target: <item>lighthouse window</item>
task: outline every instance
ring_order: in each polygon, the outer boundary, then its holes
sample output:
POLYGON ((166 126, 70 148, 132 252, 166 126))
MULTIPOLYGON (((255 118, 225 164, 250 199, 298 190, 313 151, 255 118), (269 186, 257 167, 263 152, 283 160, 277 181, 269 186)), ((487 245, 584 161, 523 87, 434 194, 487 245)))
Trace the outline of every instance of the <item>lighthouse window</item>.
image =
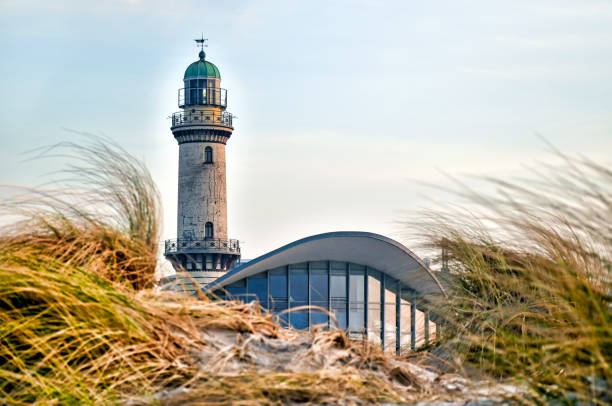
POLYGON ((205 163, 212 163, 213 161, 213 151, 211 147, 209 146, 208 145, 205 149, 205 163))
POLYGON ((213 238, 214 235, 213 230, 213 225, 211 222, 207 222, 205 225, 205 237, 208 238, 213 238))

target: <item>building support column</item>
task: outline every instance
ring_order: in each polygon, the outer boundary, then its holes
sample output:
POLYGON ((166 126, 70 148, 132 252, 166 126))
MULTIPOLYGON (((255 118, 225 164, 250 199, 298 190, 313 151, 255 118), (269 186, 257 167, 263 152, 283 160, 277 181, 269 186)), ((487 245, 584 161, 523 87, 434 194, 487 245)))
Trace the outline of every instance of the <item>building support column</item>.
POLYGON ((266 275, 267 293, 267 308, 270 312, 274 314, 274 310, 272 300, 272 298, 270 294, 270 275, 269 270, 264 271, 266 275))
POLYGON ((366 265, 364 273, 364 331, 365 339, 368 340, 369 338, 368 332, 369 306, 369 283, 368 272, 368 268, 366 265))
POLYGON ((347 262, 345 271, 346 277, 346 310, 346 331, 350 331, 350 263, 348 263, 347 262))
POLYGON ((328 329, 331 329, 332 325, 332 317, 331 317, 333 314, 331 296, 331 261, 327 261, 328 265, 327 278, 328 276, 328 310, 330 314, 330 316, 328 316, 328 329))
POLYGON ((381 307, 381 345, 384 352, 385 346, 385 306, 385 293, 386 287, 385 280, 385 276, 382 272, 381 275, 381 293, 380 297, 381 307))
POLYGON ((399 281, 396 281, 396 304, 395 302, 396 310, 396 355, 400 355, 401 351, 401 285, 399 281))
POLYGON ((417 295, 415 291, 412 296, 411 307, 411 349, 414 351, 416 348, 416 305, 417 295))
POLYGON ((287 321, 288 327, 291 327, 291 293, 290 289, 291 283, 290 285, 291 273, 288 264, 285 268, 287 284, 287 321))
POLYGON ((424 323, 425 345, 429 345, 430 344, 429 329, 429 311, 425 311, 424 323))
POLYGON ((311 328, 311 262, 307 262, 307 287, 308 309, 308 329, 310 332, 311 328))

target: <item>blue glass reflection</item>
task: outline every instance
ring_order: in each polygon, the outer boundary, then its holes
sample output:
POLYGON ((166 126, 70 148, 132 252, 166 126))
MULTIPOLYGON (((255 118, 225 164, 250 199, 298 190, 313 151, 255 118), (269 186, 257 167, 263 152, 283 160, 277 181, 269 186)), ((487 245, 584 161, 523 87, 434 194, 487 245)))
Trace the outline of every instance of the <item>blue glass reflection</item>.
MULTIPOLYGON (((296 308, 306 306, 308 305, 308 279, 307 264, 303 264, 302 269, 292 269, 299 266, 292 266, 290 270, 290 298, 289 300, 291 308, 296 308)), ((292 326, 297 329, 308 329, 308 314, 306 309, 301 311, 292 311, 289 315, 289 319, 292 326)))
POLYGON ((242 300, 244 295, 246 294, 246 281, 247 280, 244 279, 237 281, 229 285, 228 285, 226 289, 229 295, 234 298, 239 298, 242 300))
POLYGON ((300 311, 295 311, 290 313, 290 320, 291 326, 295 328, 296 329, 302 329, 300 330, 308 329, 308 312, 304 310, 300 311))
POLYGON ((313 327, 317 325, 323 325, 323 327, 327 327, 327 326, 329 322, 327 313, 314 309, 312 310, 311 311, 311 323, 313 327))
POLYGON ((327 305, 329 291, 328 282, 328 276, 327 271, 311 271, 310 289, 311 301, 313 303, 323 303, 327 305))
MULTIPOLYGON (((287 310, 288 306, 287 277, 286 266, 269 271, 269 290, 270 288, 269 297, 269 309, 277 314, 287 310)), ((288 316, 286 312, 280 315, 280 319, 286 323, 288 320, 288 316)))
POLYGON ((262 306, 267 307, 268 289, 268 282, 265 273, 252 276, 247 279, 248 297, 248 301, 258 300, 262 306))

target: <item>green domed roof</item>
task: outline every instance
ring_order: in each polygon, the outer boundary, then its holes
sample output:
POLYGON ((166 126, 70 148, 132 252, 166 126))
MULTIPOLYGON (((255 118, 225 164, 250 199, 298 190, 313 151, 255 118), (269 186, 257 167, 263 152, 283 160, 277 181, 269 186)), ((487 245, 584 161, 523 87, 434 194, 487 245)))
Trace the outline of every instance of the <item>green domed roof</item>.
POLYGON ((184 79, 200 77, 211 77, 220 79, 220 73, 217 67, 212 63, 205 60, 205 54, 202 50, 199 54, 200 60, 192 63, 187 68, 184 75, 184 79))

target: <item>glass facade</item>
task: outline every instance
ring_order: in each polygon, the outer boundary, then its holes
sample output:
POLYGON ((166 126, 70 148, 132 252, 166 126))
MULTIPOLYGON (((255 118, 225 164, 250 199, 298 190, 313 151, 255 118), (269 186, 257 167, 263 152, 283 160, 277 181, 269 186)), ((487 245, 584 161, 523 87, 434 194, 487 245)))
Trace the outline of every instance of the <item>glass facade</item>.
POLYGON ((384 274, 384 284, 385 288, 384 295, 384 344, 385 350, 393 351, 396 347, 396 324, 397 326, 396 311, 397 283, 398 282, 384 274))
POLYGON ((312 308, 310 312, 310 325, 315 326, 319 325, 323 327, 327 326, 329 322, 328 312, 329 310, 329 266, 327 261, 317 261, 315 262, 310 262, 309 276, 310 278, 309 288, 310 294, 310 305, 312 308))
POLYGON ((338 328, 347 329, 347 277, 346 273, 347 263, 331 262, 330 277, 330 306, 331 312, 335 319, 338 328))
POLYGON ((297 329, 308 329, 309 325, 308 314, 308 269, 308 263, 301 263, 288 266, 290 275, 289 302, 289 307, 296 310, 289 312, 289 318, 291 326, 297 329))
POLYGON ((352 264, 349 264, 349 285, 350 289, 349 294, 349 331, 364 334, 365 332, 365 266, 352 264))
POLYGON ((229 294, 242 300, 243 299, 243 295, 246 295, 247 291, 246 286, 246 280, 243 279, 233 283, 227 286, 226 289, 229 294))
POLYGON ((414 299, 414 295, 413 292, 402 289, 400 296, 400 338, 400 345, 401 349, 409 350, 411 347, 411 303, 414 299))
POLYGON ((382 345, 387 352, 403 352, 431 342, 436 336, 436 325, 429 320, 429 314, 415 308, 416 294, 397 280, 375 269, 358 264, 332 261, 313 261, 284 266, 268 270, 232 283, 214 293, 223 298, 235 298, 247 302, 256 300, 265 308, 278 315, 282 325, 296 329, 323 328, 340 328, 348 331, 350 337, 366 337, 371 341, 382 345))
POLYGON ((247 283, 248 301, 258 300, 263 307, 268 308, 268 280, 265 273, 261 273, 247 278, 247 283))
POLYGON ((286 312, 288 308, 288 288, 287 267, 281 267, 268 271, 269 285, 269 304, 268 308, 275 313, 280 314, 280 318, 286 323, 288 320, 288 316, 286 312))
POLYGON ((368 339, 379 344, 382 342, 382 323, 381 298, 382 286, 381 279, 382 275, 379 271, 368 269, 367 288, 368 286, 368 323, 367 327, 368 339))

